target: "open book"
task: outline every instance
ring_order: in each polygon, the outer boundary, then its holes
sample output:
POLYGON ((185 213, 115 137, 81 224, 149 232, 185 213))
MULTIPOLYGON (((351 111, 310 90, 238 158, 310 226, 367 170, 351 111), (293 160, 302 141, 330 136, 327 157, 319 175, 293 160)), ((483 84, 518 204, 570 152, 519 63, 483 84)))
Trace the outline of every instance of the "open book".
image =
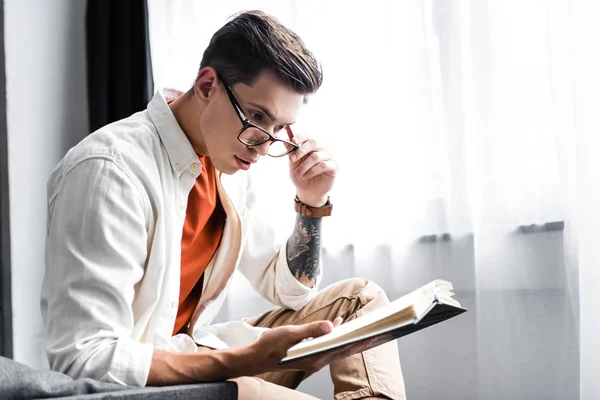
POLYGON ((287 357, 282 360, 281 364, 287 363, 318 354, 353 343, 363 341, 369 341, 363 351, 438 323, 467 311, 453 298, 452 283, 442 280, 436 280, 398 299, 383 307, 336 327, 331 333, 299 343, 288 350, 287 357))

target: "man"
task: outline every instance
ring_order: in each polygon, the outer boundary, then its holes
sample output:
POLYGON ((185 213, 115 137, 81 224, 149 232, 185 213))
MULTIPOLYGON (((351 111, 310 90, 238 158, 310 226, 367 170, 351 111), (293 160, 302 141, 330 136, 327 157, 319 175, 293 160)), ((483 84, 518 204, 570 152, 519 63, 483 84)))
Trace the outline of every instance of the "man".
POLYGON ((404 385, 395 342, 359 353, 356 346, 284 366, 278 365, 290 347, 301 340, 330 332, 334 326, 388 303, 385 293, 373 283, 358 279, 346 280, 319 292, 321 219, 332 212, 328 194, 334 183, 337 165, 330 154, 309 137, 293 133, 290 127, 307 96, 317 91, 323 78, 317 62, 295 34, 261 11, 238 14, 216 32, 204 54, 193 88, 184 94, 171 91, 158 92, 146 110, 96 131, 68 152, 54 170, 48 182, 48 223, 46 271, 42 295, 42 312, 45 322, 46 348, 51 368, 75 376, 129 385, 165 385, 231 379, 237 381, 241 399, 297 399, 311 397, 292 390, 311 373, 329 363, 337 399, 378 398, 405 398, 404 385), (299 214, 288 242, 278 246, 257 212, 257 199, 248 169, 266 155, 288 158, 290 177, 296 188, 295 209, 299 214), (259 294, 279 307, 253 319, 210 325, 224 301, 231 276, 237 268, 246 276, 259 294))

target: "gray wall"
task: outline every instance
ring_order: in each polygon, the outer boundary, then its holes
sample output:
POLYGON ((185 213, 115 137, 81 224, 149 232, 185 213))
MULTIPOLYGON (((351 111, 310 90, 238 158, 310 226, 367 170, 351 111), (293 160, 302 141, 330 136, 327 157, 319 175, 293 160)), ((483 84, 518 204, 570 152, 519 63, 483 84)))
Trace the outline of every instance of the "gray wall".
POLYGON ((8 150, 10 197, 10 213, 14 358, 31 366, 41 366, 41 349, 42 328, 39 297, 44 268, 44 249, 46 214, 46 180, 52 169, 68 149, 88 133, 84 18, 87 1, 81 0, 5 0, 5 39, 7 99, 8 150))

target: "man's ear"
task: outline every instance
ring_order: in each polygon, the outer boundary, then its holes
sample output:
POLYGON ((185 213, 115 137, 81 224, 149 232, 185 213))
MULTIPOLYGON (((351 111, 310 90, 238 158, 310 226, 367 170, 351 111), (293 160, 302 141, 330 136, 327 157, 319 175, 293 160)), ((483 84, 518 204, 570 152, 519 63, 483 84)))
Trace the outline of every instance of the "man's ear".
POLYGON ((217 90, 219 81, 215 69, 211 67, 203 67, 198 73, 194 86, 194 93, 195 97, 202 101, 208 101, 210 98, 217 90))

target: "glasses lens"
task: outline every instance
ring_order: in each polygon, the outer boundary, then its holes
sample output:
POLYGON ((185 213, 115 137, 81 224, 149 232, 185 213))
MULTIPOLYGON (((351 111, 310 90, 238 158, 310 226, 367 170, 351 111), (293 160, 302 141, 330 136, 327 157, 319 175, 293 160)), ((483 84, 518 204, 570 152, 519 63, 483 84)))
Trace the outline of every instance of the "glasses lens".
POLYGON ((276 141, 271 144, 269 148, 268 155, 269 155, 273 157, 278 157, 283 156, 287 154, 293 150, 293 146, 290 145, 284 142, 278 141, 276 141))
POLYGON ((259 145, 269 140, 269 135, 259 129, 253 127, 249 127, 240 134, 239 139, 241 141, 245 144, 249 146, 254 146, 259 145))

